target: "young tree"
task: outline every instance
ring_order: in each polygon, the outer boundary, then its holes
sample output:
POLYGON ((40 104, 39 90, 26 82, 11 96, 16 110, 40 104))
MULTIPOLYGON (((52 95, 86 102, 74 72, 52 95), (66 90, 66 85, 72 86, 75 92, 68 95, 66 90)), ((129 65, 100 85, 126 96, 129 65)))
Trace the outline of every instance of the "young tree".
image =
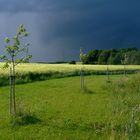
POLYGON ((23 39, 23 38, 28 36, 28 33, 25 28, 23 24, 21 24, 18 29, 17 33, 16 34, 13 38, 9 39, 11 38, 6 37, 5 40, 6 45, 4 50, 5 54, 6 55, 0 55, 0 59, 4 61, 5 63, 4 68, 9 68, 10 84, 10 114, 12 114, 16 115, 16 105, 15 88, 15 82, 16 70, 16 66, 21 63, 28 62, 29 60, 32 56, 29 54, 28 53, 28 49, 29 43, 22 44, 24 43, 20 41, 23 39), (20 56, 24 56, 22 57, 20 59, 20 56))

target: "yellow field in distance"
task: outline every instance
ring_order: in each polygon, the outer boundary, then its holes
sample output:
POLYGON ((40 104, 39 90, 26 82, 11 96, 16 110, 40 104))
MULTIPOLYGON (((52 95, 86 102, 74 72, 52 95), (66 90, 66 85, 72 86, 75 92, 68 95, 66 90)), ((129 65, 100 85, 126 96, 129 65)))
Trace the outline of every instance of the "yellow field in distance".
MULTIPOLYGON (((89 70, 93 71, 91 70, 98 71, 105 71, 107 69, 107 65, 84 65, 78 64, 74 65, 68 64, 46 64, 30 63, 26 63, 24 64, 19 64, 16 69, 17 72, 20 73, 36 72, 40 73, 51 72, 57 72, 55 71, 62 72, 69 72, 77 70, 80 70, 82 66, 84 69, 85 70, 89 70)), ((124 66, 122 65, 108 65, 109 70, 123 70, 124 68, 124 66)), ((125 65, 126 69, 133 70, 140 70, 140 65, 125 65)), ((3 69, 3 63, 0 63, 0 74, 8 74, 8 69, 3 69)))

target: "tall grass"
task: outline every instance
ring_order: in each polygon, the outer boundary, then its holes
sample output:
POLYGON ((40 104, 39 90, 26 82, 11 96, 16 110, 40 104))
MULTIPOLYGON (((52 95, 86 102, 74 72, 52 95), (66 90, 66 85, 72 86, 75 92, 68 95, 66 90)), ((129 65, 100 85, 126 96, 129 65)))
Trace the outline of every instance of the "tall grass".
POLYGON ((118 80, 112 84, 109 91, 111 96, 110 105, 110 109, 112 110, 110 116, 111 131, 111 135, 112 139, 129 139, 134 140, 138 138, 140 138, 140 74, 137 74, 137 75, 130 78, 124 77, 118 80))

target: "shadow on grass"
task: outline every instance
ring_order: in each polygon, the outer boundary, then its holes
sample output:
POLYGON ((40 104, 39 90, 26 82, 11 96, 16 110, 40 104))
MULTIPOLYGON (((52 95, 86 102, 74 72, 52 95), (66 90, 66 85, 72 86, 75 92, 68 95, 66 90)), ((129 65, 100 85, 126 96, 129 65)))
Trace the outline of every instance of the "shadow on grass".
POLYGON ((12 116, 11 118, 11 122, 12 126, 23 126, 32 124, 36 124, 41 122, 42 121, 38 118, 37 117, 35 114, 27 113, 23 113, 19 112, 21 113, 17 113, 16 116, 12 116))
POLYGON ((81 92, 87 94, 95 94, 95 91, 90 90, 90 89, 85 86, 82 90, 81 88, 81 92))
POLYGON ((112 81, 110 80, 106 80, 107 83, 112 83, 112 81))

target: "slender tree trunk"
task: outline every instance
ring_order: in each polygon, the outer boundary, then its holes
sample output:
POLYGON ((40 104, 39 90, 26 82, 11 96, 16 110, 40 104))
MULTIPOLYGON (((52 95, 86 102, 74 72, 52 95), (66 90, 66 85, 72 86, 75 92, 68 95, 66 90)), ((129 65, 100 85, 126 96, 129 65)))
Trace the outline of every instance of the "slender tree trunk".
POLYGON ((16 116, 16 104, 15 91, 15 68, 13 64, 13 103, 14 113, 16 116))
POLYGON ((80 79, 81 91, 85 90, 84 89, 84 73, 82 68, 81 67, 80 79))
POLYGON ((126 68, 124 63, 124 76, 126 76, 126 68))
POLYGON ((13 111, 12 110, 12 97, 13 99, 12 95, 13 89, 12 91, 13 85, 12 87, 13 83, 12 76, 12 71, 10 67, 9 77, 10 81, 10 115, 11 115, 13 111))
POLYGON ((12 74, 13 80, 12 78, 13 83, 12 81, 13 85, 13 86, 12 90, 14 91, 12 91, 13 93, 13 103, 14 115, 16 115, 16 103, 15 90, 15 65, 13 57, 12 58, 12 74))
POLYGON ((82 69, 81 67, 80 76, 80 84, 81 92, 83 87, 82 82, 82 69))
POLYGON ((109 73, 108 64, 107 67, 107 81, 109 81, 109 73))
POLYGON ((14 113, 16 116, 16 104, 15 91, 15 74, 13 77, 13 103, 14 113))
POLYGON ((83 81, 83 91, 85 87, 84 75, 84 70, 82 75, 83 77, 82 83, 83 81))

